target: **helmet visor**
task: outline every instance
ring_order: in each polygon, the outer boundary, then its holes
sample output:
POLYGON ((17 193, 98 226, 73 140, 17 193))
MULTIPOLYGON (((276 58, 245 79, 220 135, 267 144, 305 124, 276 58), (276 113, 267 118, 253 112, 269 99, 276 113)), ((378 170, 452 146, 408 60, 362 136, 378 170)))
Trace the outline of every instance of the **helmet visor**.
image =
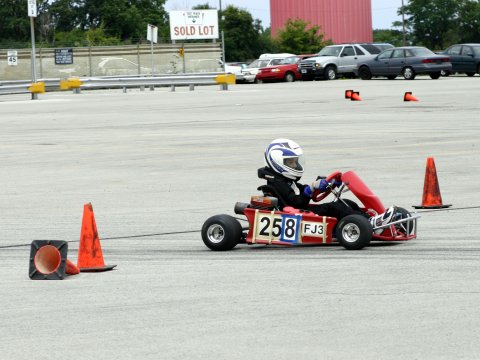
POLYGON ((283 162, 285 167, 292 170, 297 171, 303 171, 304 162, 303 158, 303 154, 299 156, 285 156, 283 162))

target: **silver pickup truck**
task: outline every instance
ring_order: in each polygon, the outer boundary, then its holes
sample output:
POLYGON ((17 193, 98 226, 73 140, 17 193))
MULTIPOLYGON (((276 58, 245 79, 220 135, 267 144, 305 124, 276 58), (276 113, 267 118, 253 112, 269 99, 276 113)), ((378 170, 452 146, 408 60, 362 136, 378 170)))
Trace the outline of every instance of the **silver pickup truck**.
POLYGON ((336 79, 339 74, 349 74, 353 75, 356 67, 358 63, 366 58, 378 54, 386 48, 394 47, 389 44, 369 44, 363 43, 361 44, 346 44, 326 46, 316 56, 300 61, 298 67, 298 71, 302 76, 302 80, 313 80, 319 78, 330 80, 336 79))

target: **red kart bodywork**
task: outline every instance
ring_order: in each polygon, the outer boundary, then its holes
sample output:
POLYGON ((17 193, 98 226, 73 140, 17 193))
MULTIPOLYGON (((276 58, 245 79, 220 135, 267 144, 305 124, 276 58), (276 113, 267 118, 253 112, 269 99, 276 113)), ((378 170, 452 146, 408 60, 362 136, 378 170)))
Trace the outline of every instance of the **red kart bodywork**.
MULTIPOLYGON (((245 241, 249 244, 266 244, 289 245, 312 244, 328 244, 336 241, 333 233, 337 222, 337 218, 316 215, 312 212, 286 207, 283 211, 273 210, 262 210, 253 206, 244 209, 244 215, 248 218, 249 228, 245 241)), ((339 172, 332 173, 326 180, 338 179, 342 181, 346 186, 358 199, 363 205, 363 210, 371 215, 384 213, 385 207, 381 201, 353 171, 349 171, 343 174, 339 172)), ((372 240, 393 241, 406 241, 416 238, 416 220, 415 222, 415 231, 402 232, 394 225, 384 228, 381 234, 372 234, 372 240)), ((322 199, 328 194, 323 193, 319 196, 314 194, 314 199, 322 199)))

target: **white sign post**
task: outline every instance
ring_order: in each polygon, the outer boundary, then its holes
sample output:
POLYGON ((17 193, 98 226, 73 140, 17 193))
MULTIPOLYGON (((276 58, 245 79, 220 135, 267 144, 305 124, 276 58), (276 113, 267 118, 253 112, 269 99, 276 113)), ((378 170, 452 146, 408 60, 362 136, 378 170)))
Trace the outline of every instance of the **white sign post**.
POLYGON ((188 11, 169 11, 171 40, 209 39, 219 39, 218 13, 217 10, 190 10, 188 11))
POLYGON ((147 40, 150 41, 151 45, 151 73, 153 76, 154 72, 154 66, 153 47, 153 43, 157 43, 158 29, 159 28, 153 25, 149 24, 147 26, 147 40))
MULTIPOLYGON (((35 40, 34 23, 34 19, 37 15, 37 7, 36 0, 28 0, 28 15, 30 18, 31 30, 32 52, 31 57, 32 79, 32 83, 36 83, 36 67, 35 65, 36 61, 35 40)), ((32 100, 34 99, 38 99, 38 95, 37 94, 32 92, 32 100)))
POLYGON ((12 66, 17 66, 18 64, 18 56, 17 51, 13 50, 15 51, 7 51, 7 65, 12 66))

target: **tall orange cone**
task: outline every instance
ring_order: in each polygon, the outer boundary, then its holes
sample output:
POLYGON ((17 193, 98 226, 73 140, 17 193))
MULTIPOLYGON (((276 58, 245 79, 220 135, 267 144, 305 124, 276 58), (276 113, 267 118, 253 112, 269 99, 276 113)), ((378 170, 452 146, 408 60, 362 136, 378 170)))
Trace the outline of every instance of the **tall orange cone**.
POLYGON ((105 271, 113 269, 116 265, 105 265, 104 261, 93 210, 91 203, 86 203, 84 207, 80 240, 77 265, 80 269, 81 272, 96 272, 105 271))
POLYGON ((354 90, 351 94, 351 98, 350 96, 351 101, 362 101, 361 96, 360 98, 360 93, 355 91, 354 90))
POLYGON ((432 209, 447 208, 453 205, 443 205, 439 187, 434 159, 430 156, 427 161, 422 201, 422 205, 415 205, 412 207, 419 209, 432 209))
POLYGON ((404 96, 404 100, 405 102, 412 101, 420 101, 417 98, 412 95, 412 92, 405 92, 404 96))
POLYGON ((355 90, 346 90, 345 93, 345 99, 351 99, 351 96, 354 91, 355 90))

